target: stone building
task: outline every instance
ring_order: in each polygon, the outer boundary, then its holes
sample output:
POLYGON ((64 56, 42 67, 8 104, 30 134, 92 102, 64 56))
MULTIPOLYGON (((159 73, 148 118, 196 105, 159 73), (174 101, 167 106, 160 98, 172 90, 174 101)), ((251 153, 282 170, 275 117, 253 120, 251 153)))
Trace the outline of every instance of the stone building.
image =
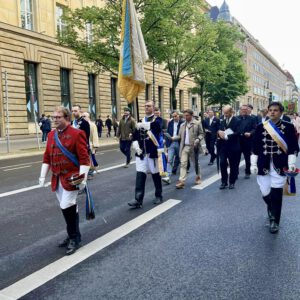
MULTIPOLYGON (((101 114, 104 118, 108 115, 120 118, 123 107, 127 106, 126 101, 119 96, 117 85, 117 79, 108 73, 102 74, 88 74, 83 66, 78 61, 73 51, 58 44, 56 38, 57 32, 62 30, 65 25, 61 18, 65 6, 73 9, 88 6, 103 6, 103 0, 17 0, 13 1, 0 1, 0 71, 1 75, 0 94, 0 137, 5 135, 6 117, 6 97, 4 73, 7 72, 8 96, 8 105, 11 135, 20 135, 34 133, 35 112, 38 117, 43 113, 50 115, 56 105, 70 106, 76 103, 81 105, 84 110, 90 111, 93 118, 101 114)), ((161 68, 155 66, 155 81, 153 75, 152 63, 146 66, 146 76, 147 82, 146 91, 141 94, 137 102, 131 105, 134 116, 138 117, 139 112, 143 113, 143 105, 146 99, 152 99, 153 90, 157 104, 161 109, 166 118, 170 109, 171 79, 168 73, 161 68)), ((193 80, 188 78, 181 81, 176 91, 177 99, 177 109, 183 109, 191 107, 198 112, 198 97, 188 92, 194 85, 193 80)))
POLYGON ((282 69, 279 64, 271 55, 249 31, 235 18, 231 14, 228 5, 225 0, 220 9, 214 6, 211 10, 211 18, 214 20, 224 20, 238 27, 245 36, 245 42, 238 45, 244 53, 244 64, 245 64, 248 77, 248 86, 249 90, 247 94, 238 98, 236 102, 236 110, 242 104, 249 104, 253 105, 255 114, 259 110, 266 107, 270 101, 283 101, 285 97, 286 83, 287 78, 285 73, 282 69))

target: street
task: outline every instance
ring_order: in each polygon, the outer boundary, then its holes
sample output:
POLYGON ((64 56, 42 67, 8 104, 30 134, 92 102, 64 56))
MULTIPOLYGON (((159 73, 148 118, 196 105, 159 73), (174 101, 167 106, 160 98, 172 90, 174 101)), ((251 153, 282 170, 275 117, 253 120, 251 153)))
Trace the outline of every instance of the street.
POLYGON ((175 190, 177 176, 173 176, 171 185, 164 186, 164 203, 158 206, 151 204, 154 196, 152 178, 148 175, 143 209, 130 209, 126 203, 134 198, 135 170, 134 163, 127 169, 122 168, 125 159, 115 146, 110 146, 98 154, 101 170, 90 183, 95 202, 96 220, 85 221, 85 196, 79 196, 80 225, 83 239, 81 248, 73 255, 66 258, 63 249, 57 247, 57 243, 65 237, 65 224, 54 194, 48 188, 37 188, 21 192, 15 190, 36 185, 40 168, 41 156, 0 161, 1 186, 0 191, 0 233, 1 237, 0 262, 0 299, 15 299, 23 295, 22 299, 207 299, 300 299, 299 286, 300 282, 299 271, 300 214, 299 197, 284 197, 281 227, 279 235, 271 235, 266 224, 266 211, 254 175, 248 180, 243 179, 244 167, 240 167, 240 177, 234 190, 219 191, 215 165, 207 167, 208 157, 201 156, 203 182, 199 189, 192 189, 194 177, 191 169, 185 190, 175 190), (43 273, 44 266, 48 272, 43 273))

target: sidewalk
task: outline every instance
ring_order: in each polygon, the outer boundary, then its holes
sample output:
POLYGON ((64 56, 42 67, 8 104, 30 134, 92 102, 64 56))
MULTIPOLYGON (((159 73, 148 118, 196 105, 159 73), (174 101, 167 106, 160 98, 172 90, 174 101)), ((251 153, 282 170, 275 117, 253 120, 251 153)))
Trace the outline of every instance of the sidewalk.
MULTIPOLYGON (((22 157, 38 155, 43 153, 46 145, 41 142, 41 136, 39 137, 40 145, 40 150, 38 147, 38 143, 36 137, 31 135, 26 136, 18 136, 10 138, 10 150, 8 154, 7 147, 7 142, 5 138, 0 138, 0 160, 4 159, 22 157)), ((117 145, 118 141, 112 137, 109 138, 103 137, 99 139, 100 147, 101 152, 101 148, 113 145, 117 145)))

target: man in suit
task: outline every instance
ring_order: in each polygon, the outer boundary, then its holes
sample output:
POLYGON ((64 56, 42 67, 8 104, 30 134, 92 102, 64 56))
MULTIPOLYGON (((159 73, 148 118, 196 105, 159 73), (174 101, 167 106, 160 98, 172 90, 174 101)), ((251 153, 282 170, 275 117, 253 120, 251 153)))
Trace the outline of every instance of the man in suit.
POLYGON ((209 110, 208 113, 208 118, 205 119, 203 123, 204 127, 205 135, 205 140, 207 149, 211 157, 210 156, 210 161, 208 165, 213 165, 214 161, 216 157, 215 150, 215 145, 217 138, 217 133, 219 129, 220 124, 220 120, 215 117, 214 112, 213 110, 209 110))
POLYGON ((246 168, 245 169, 245 179, 249 179, 251 174, 250 169, 250 160, 252 144, 252 138, 254 134, 256 126, 256 124, 255 119, 248 115, 248 109, 247 105, 242 105, 240 108, 240 116, 238 117, 240 121, 240 134, 239 138, 241 150, 240 155, 243 154, 245 161, 246 168))
POLYGON ((172 116, 172 120, 168 123, 166 137, 166 146, 168 150, 168 157, 167 168, 168 176, 163 178, 162 177, 162 181, 168 184, 172 183, 171 182, 170 178, 172 173, 172 168, 176 167, 177 169, 177 166, 175 166, 176 161, 179 161, 179 141, 172 141, 171 137, 177 136, 181 125, 184 121, 180 119, 179 114, 177 111, 173 111, 172 116))
POLYGON ((281 117, 284 109, 282 104, 279 102, 273 102, 268 105, 269 119, 264 123, 259 124, 255 132, 253 142, 253 153, 251 156, 251 169, 252 173, 257 174, 257 182, 261 191, 263 200, 265 201, 270 224, 269 231, 273 234, 278 232, 282 205, 283 190, 286 180, 285 170, 287 169, 292 172, 296 170, 296 156, 299 151, 298 143, 293 124, 282 120, 281 117))
POLYGON ((218 154, 220 158, 221 180, 221 184, 220 189, 226 189, 228 185, 228 176, 229 178, 229 189, 234 189, 234 185, 238 175, 239 164, 240 146, 239 140, 240 130, 240 121, 237 117, 233 116, 233 108, 229 105, 225 105, 223 109, 224 118, 220 122, 220 128, 218 132, 218 136, 219 138, 217 142, 218 154), (229 177, 227 171, 228 162, 229 160, 230 172, 229 177))
POLYGON ((251 112, 253 112, 253 106, 250 104, 245 105, 247 106, 247 113, 250 117, 254 119, 256 125, 259 124, 259 117, 255 115, 251 112))

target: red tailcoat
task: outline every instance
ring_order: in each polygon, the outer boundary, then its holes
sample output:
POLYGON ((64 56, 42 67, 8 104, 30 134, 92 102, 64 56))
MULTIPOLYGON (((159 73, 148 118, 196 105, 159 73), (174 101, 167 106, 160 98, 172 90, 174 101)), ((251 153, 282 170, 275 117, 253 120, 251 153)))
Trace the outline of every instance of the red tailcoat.
MULTIPOLYGON (((55 142, 54 136, 56 129, 51 131, 48 135, 47 144, 46 149, 44 154, 43 163, 49 164, 52 172, 52 176, 51 181, 52 191, 56 191, 58 184, 59 177, 64 189, 69 191, 76 190, 76 188, 68 183, 67 179, 73 175, 79 173, 79 167, 76 167, 72 161, 71 161, 65 156, 63 154, 57 146, 55 142)), ((67 150, 75 155, 79 161, 79 165, 83 165, 90 166, 90 159, 87 148, 85 132, 81 130, 71 127, 69 124, 63 131, 58 133, 59 138, 61 143, 67 150)))

